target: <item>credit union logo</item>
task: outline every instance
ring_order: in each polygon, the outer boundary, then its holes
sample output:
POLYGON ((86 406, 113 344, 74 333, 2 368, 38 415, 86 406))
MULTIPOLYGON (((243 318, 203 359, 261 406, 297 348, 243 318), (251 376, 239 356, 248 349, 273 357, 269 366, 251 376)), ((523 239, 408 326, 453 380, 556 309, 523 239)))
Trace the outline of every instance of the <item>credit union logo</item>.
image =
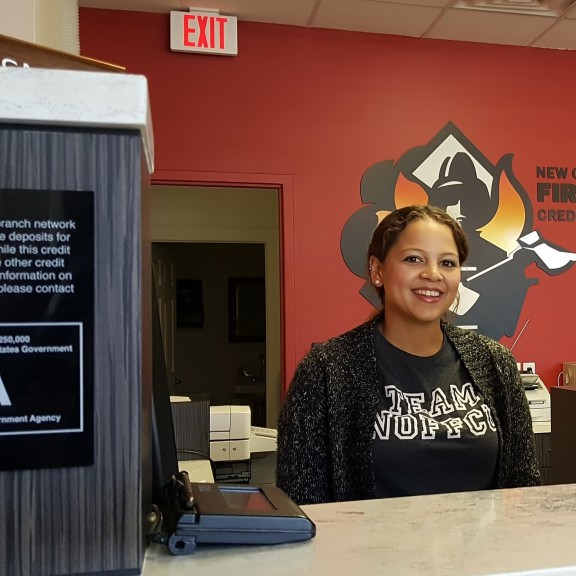
MULTIPOLYGON (((549 276, 565 273, 576 262, 576 254, 547 240, 538 228, 538 221, 543 219, 540 214, 534 219, 532 204, 524 188, 512 170, 513 153, 505 154, 493 164, 453 123, 449 123, 426 144, 412 148, 396 159, 388 159, 372 165, 364 172, 361 182, 361 198, 364 205, 349 217, 342 231, 341 249, 344 260, 350 270, 365 281, 359 293, 376 307, 381 307, 377 295, 370 282, 366 265, 366 254, 373 230, 388 213, 400 207, 416 204, 429 204, 444 209, 456 219, 466 233, 470 244, 470 255, 463 267, 458 303, 454 308, 454 323, 462 327, 474 329, 497 340, 505 336, 514 337, 528 289, 538 283, 538 279, 526 276, 527 267, 533 263, 549 276)), ((568 190, 557 185, 548 187, 552 197, 568 190)), ((537 202, 549 190, 539 182, 537 202)))

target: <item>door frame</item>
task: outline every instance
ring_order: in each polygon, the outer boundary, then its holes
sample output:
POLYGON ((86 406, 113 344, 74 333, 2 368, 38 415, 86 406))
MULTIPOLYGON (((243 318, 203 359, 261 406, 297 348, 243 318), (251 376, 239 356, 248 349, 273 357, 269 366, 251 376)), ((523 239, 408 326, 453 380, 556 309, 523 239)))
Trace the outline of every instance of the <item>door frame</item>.
POLYGON ((295 336, 295 285, 294 262, 294 215, 293 176, 288 174, 263 174, 208 172, 157 169, 152 176, 151 185, 181 186, 273 188, 277 190, 279 195, 280 298, 280 352, 281 388, 280 392, 282 397, 288 386, 287 375, 292 375, 296 367, 295 336))

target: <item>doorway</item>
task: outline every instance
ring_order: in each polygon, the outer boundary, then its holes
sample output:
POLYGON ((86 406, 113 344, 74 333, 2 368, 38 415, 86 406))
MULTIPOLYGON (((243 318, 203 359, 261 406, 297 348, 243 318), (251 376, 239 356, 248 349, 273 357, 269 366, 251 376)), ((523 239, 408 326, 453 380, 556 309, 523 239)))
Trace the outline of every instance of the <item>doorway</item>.
POLYGON ((252 408, 254 425, 276 428, 280 408, 281 374, 279 193, 278 189, 153 185, 151 189, 151 224, 153 248, 153 263, 159 291, 167 363, 175 394, 209 397, 213 404, 249 404, 252 408), (228 314, 230 280, 249 279, 250 284, 242 283, 242 294, 257 280, 262 279, 265 289, 265 328, 263 338, 231 338, 228 314), (180 327, 177 316, 177 279, 186 288, 191 304, 180 327))

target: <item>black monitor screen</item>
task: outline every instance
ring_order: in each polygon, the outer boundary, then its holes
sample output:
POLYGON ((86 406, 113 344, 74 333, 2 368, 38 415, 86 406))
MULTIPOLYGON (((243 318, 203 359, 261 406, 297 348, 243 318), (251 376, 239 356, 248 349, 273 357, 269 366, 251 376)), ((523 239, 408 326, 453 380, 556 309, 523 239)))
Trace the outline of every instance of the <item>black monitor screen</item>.
POLYGON ((171 478, 178 470, 178 463, 171 408, 170 403, 170 396, 159 315, 154 283, 153 280, 152 293, 152 362, 153 366, 152 377, 152 401, 153 406, 152 417, 153 443, 153 491, 152 498, 154 503, 159 504, 163 496, 162 491, 164 486, 169 483, 171 478))

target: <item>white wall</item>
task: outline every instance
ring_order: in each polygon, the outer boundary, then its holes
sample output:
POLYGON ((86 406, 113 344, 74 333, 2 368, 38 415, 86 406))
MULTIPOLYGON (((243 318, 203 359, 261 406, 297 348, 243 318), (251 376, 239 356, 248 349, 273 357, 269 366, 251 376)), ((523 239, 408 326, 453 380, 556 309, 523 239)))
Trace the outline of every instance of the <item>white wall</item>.
MULTIPOLYGON (((266 311, 266 402, 267 426, 276 427, 280 407, 281 391, 280 259, 279 232, 279 204, 278 191, 273 189, 248 188, 167 186, 151 186, 151 238, 153 242, 251 242, 264 244, 265 255, 266 311)), ((226 271, 227 262, 217 261, 212 264, 226 271)))
POLYGON ((36 0, 0 0, 0 34, 13 37, 22 40, 30 42, 34 42, 35 34, 35 8, 36 0))
POLYGON ((80 51, 79 40, 78 0, 0 0, 0 34, 55 49, 79 55, 80 51))

